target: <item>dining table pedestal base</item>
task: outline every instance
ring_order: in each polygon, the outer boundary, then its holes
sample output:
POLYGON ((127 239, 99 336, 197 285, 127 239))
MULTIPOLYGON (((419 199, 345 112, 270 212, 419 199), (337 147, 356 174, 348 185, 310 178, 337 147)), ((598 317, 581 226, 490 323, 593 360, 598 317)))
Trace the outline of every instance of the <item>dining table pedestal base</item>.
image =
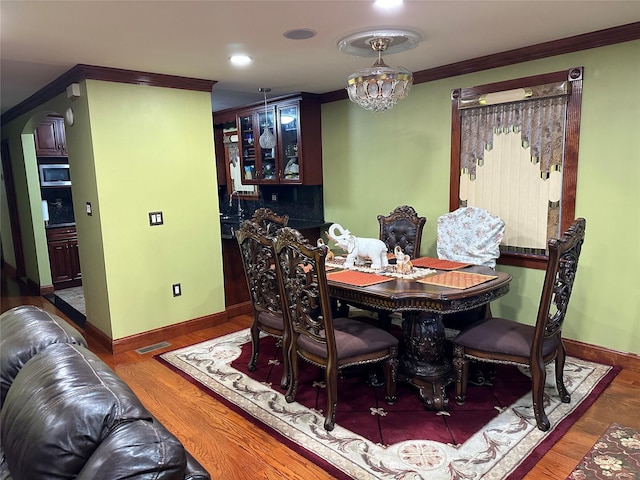
POLYGON ((403 313, 403 347, 400 362, 400 368, 399 379, 417 388, 426 409, 431 410, 447 410, 449 401, 446 392, 446 387, 454 381, 454 372, 452 363, 445 350, 445 332, 442 314, 409 311, 403 313))

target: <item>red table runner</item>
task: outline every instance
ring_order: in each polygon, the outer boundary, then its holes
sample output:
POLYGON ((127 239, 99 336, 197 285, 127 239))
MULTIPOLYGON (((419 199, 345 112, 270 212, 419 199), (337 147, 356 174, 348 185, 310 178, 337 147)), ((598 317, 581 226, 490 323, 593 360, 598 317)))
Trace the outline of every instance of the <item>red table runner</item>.
POLYGON ((327 279, 338 282, 358 286, 367 286, 385 282, 394 279, 389 277, 380 275, 374 274, 351 270, 344 270, 340 271, 327 273, 327 279))
POLYGON ((457 289, 466 289, 497 278, 496 276, 472 273, 450 271, 418 279, 417 281, 422 283, 447 287, 457 289))
POLYGON ((471 264, 458 262, 444 259, 440 259, 429 257, 421 257, 419 258, 410 260, 415 267, 430 268, 440 270, 454 270, 458 269, 463 268, 471 264))

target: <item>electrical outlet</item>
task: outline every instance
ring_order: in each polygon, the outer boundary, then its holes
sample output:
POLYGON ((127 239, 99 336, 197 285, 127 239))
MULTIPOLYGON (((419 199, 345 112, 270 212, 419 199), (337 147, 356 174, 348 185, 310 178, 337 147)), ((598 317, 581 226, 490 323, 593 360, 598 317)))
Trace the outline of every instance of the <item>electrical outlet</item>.
POLYGON ((277 193, 272 193, 271 195, 271 199, 273 202, 277 202, 278 201, 278 197, 277 193))
POLYGON ((88 216, 92 216, 92 206, 90 202, 86 202, 86 212, 88 216))
POLYGON ((176 297, 181 295, 181 284, 179 283, 172 285, 173 296, 176 297))

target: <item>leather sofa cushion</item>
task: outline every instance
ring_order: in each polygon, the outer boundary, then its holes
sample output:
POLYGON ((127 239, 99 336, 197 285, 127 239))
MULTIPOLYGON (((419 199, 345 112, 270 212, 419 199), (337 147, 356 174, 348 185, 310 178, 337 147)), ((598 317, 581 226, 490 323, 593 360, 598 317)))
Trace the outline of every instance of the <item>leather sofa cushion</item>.
POLYGON ((20 306, 9 310, 0 315, 0 329, 2 334, 0 341, 0 406, 3 404, 8 390, 19 371, 29 359, 48 346, 54 343, 69 343, 87 346, 85 339, 79 331, 58 316, 34 306, 20 306))
POLYGON ((6 397, 0 416, 0 439, 13 480, 33 480, 39 478, 73 478, 82 473, 81 479, 182 479, 186 463, 186 453, 180 443, 155 420, 131 390, 106 364, 84 347, 72 344, 57 343, 47 347, 25 364, 18 373, 6 397))

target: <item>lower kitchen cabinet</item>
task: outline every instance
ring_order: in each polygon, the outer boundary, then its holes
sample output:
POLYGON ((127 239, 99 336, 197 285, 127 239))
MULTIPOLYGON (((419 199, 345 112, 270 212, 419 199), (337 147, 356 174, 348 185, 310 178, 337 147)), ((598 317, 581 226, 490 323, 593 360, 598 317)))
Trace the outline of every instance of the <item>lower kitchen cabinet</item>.
POLYGON ((59 289, 81 285, 81 273, 79 257, 77 235, 75 227, 47 228, 47 235, 48 247, 52 278, 54 289, 59 289))
POLYGON ((252 310, 250 303, 250 297, 245 273, 239 247, 237 240, 233 239, 222 239, 224 280, 225 300, 226 308, 229 312, 231 316, 242 313, 250 313, 252 310), (241 308, 238 304, 244 304, 241 308), (240 311, 236 310, 240 308, 240 311))

